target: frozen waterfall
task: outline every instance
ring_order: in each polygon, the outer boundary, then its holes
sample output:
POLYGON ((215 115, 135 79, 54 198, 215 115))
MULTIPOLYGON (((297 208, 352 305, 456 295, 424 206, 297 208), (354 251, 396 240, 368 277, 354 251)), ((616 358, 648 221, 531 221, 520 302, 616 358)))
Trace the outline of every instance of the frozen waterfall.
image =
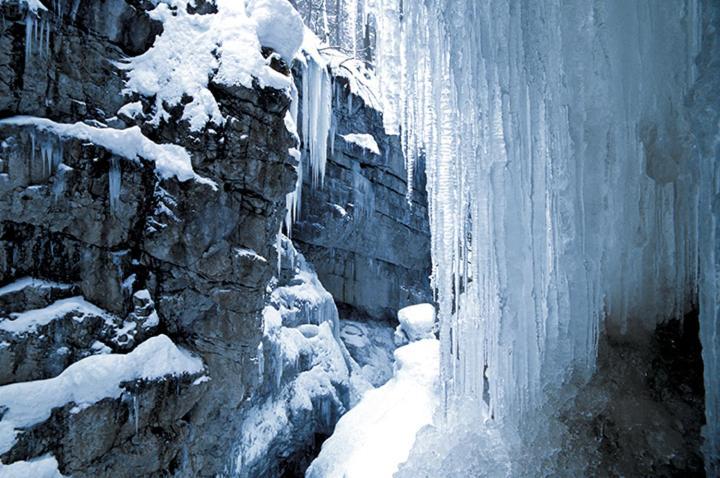
POLYGON ((680 318, 696 304, 699 285, 707 393, 706 466, 710 475, 718 471, 718 219, 717 215, 718 175, 717 100, 717 82, 708 78, 701 106, 710 123, 695 129, 687 99, 702 72, 694 59, 705 49, 707 68, 717 68, 717 46, 712 29, 703 40, 702 18, 716 18, 717 4, 695 0, 668 2, 610 0, 606 2, 431 0, 421 2, 379 1, 378 68, 384 89, 390 130, 401 131, 411 174, 414 157, 426 156, 432 234, 433 274, 441 324, 441 373, 448 424, 470 420, 469 413, 524 436, 541 436, 546 425, 537 411, 568 384, 585 382, 595 370, 599 334, 626 338, 650 333, 663 319, 680 318), (704 134, 704 148, 698 151, 695 136, 704 134), (386 61, 398 57, 401 68, 386 61))

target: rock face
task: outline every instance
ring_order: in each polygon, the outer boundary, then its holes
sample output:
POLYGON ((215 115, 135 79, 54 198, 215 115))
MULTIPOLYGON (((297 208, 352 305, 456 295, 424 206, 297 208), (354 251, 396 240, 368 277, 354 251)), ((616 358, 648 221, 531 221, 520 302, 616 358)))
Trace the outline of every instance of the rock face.
POLYGON ((67 289, 27 287, 0 300, 5 322, 13 322, 12 312, 44 307, 68 296, 80 296, 117 322, 108 326, 100 317, 65 316, 25 337, 6 337, 7 352, 0 353, 0 360, 14 371, 3 376, 3 383, 55 377, 69 364, 104 352, 129 353, 148 336, 165 333, 172 341, 202 359, 209 381, 188 375, 125 384, 120 398, 107 398, 75 414, 71 402, 34 427, 19 434, 15 445, 0 452, 3 464, 53 454, 62 474, 77 476, 151 476, 171 473, 183 476, 214 476, 227 470, 232 448, 241 441, 240 418, 261 390, 257 367, 267 286, 276 263, 275 241, 283 215, 285 196, 295 183, 294 161, 286 152, 296 144, 282 121, 290 101, 287 95, 273 90, 209 85, 226 119, 224 125, 192 135, 178 113, 155 125, 115 114, 124 103, 138 99, 146 109, 149 99, 123 97, 124 78, 114 62, 147 50, 163 27, 146 14, 151 2, 125 1, 103 2, 43 2, 48 9, 32 15, 23 2, 0 2, 0 116, 28 115, 49 118, 62 124, 82 121, 99 130, 137 125, 150 141, 183 145, 191 156, 193 168, 204 180, 160 176, 151 157, 127 157, 82 135, 64 134, 29 123, 2 123, 0 131, 0 283, 7 284, 26 276, 66 284, 67 289), (139 335, 112 332, 140 331, 151 316, 157 323, 139 335), (58 362, 50 355, 60 349, 63 360, 58 362))
POLYGON ((324 185, 315 188, 307 178, 303 184, 301 215, 293 230, 293 239, 303 253, 315 267, 322 283, 333 295, 343 316, 357 315, 392 320, 401 307, 431 300, 429 283, 430 267, 430 237, 423 165, 419 165, 410 204, 407 198, 407 175, 399 137, 387 135, 384 130, 381 112, 367 106, 360 97, 350 92, 346 78, 336 75, 333 104, 334 126, 331 130, 335 149, 328 155, 324 185), (354 135, 371 135, 377 144, 380 155, 361 145, 354 135))

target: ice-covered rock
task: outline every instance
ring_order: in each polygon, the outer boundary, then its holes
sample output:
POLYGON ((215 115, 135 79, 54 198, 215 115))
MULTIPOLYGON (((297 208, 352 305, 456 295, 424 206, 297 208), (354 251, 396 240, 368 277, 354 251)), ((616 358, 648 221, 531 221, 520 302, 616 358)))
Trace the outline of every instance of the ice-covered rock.
POLYGON ((259 352, 258 373, 262 380, 265 399, 252 407, 244 414, 241 430, 237 440, 234 472, 242 476, 262 476, 300 473, 312 457, 316 446, 316 437, 330 435, 338 418, 354 405, 361 393, 370 387, 338 337, 338 316, 332 297, 321 285, 311 267, 286 237, 281 237, 282 259, 278 282, 271 293, 270 300, 263 313, 264 336, 259 352))

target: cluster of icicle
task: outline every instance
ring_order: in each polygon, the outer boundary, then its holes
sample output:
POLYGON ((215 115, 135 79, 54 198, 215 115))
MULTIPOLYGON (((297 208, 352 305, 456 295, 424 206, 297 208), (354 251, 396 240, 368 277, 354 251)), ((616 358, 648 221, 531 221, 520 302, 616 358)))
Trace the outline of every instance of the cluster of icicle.
MULTIPOLYGON (((587 379, 594 371, 600 331, 619 334, 649 334, 659 320, 683 317, 697 297, 698 227, 697 193, 686 98, 698 74, 694 60, 700 48, 701 0, 666 2, 613 0, 608 2, 548 0, 541 2, 454 0, 380 0, 378 10, 378 70, 385 93, 385 118, 390 130, 401 131, 410 175, 414 158, 426 157, 432 236, 433 281, 439 305, 443 394, 447 408, 473 400, 487 418, 518 428, 543 404, 549 392, 572 379, 587 379)), ((707 320, 717 322, 717 293, 713 295, 716 307, 707 320)), ((717 338, 705 336, 704 342, 717 347, 717 338)))
MULTIPOLYGON (((299 109, 302 116, 302 139, 301 148, 309 163, 310 171, 310 179, 312 187, 323 187, 328 149, 334 150, 332 126, 333 122, 332 97, 333 85, 327 63, 314 46, 306 44, 296 58, 300 69, 302 89, 302 98, 299 98, 299 93, 295 84, 290 85, 291 102, 289 112, 290 128, 297 132, 299 109)), ((301 210, 303 180, 304 176, 303 155, 298 149, 291 149, 290 153, 293 154, 298 163, 296 169, 297 177, 294 189, 286 195, 286 213, 284 222, 277 236, 276 249, 278 253, 277 269, 279 274, 282 266, 281 241, 283 226, 287 237, 292 237, 292 226, 300 216, 301 210)))

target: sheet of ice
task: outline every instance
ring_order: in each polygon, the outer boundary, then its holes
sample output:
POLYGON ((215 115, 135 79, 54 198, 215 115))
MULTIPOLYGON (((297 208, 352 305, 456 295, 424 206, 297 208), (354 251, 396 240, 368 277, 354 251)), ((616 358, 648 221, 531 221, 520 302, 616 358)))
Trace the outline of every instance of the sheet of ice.
POLYGON ((171 107, 181 104, 184 96, 192 97, 192 101, 184 107, 183 119, 188 121, 192 131, 200 131, 207 123, 223 124, 223 118, 216 100, 208 88, 210 79, 219 84, 252 88, 254 79, 262 86, 288 91, 292 79, 270 67, 270 61, 262 56, 261 46, 276 47, 284 58, 292 58, 302 42, 303 26, 299 17, 287 0, 255 0, 249 3, 232 0, 217 0, 218 14, 199 15, 187 13, 187 0, 179 0, 170 3, 160 3, 150 13, 151 17, 164 23, 163 33, 157 37, 152 48, 140 55, 117 65, 127 71, 127 90, 155 99, 153 122, 158 122, 169 117, 164 105, 171 107))
POLYGON ((396 368, 394 376, 383 386, 366 392, 358 404, 340 419, 333 434, 323 445, 320 453, 310 466, 305 475, 309 478, 363 478, 367 477, 390 478, 398 468, 408 457, 418 431, 433 422, 433 413, 439 408, 439 340, 426 338, 395 350, 396 368))
POLYGON ((83 359, 71 365, 58 376, 50 379, 19 383, 0 386, 0 407, 7 409, 0 423, 0 454, 12 447, 20 430, 45 420, 50 416, 52 409, 72 402, 81 407, 95 403, 105 398, 118 398, 123 392, 121 383, 140 379, 155 380, 168 375, 196 374, 204 370, 203 361, 178 347, 166 335, 159 335, 145 341, 128 354, 94 355, 83 359))
POLYGON ((398 318, 400 323, 399 327, 410 342, 428 338, 434 338, 435 316, 435 307, 431 304, 418 304, 403 308, 398 311, 398 318))
POLYGON ((17 292, 26 288, 45 288, 68 289, 72 288, 72 285, 68 284, 59 283, 31 277, 23 277, 0 288, 0 296, 15 292, 17 292))
POLYGON ((58 471, 58 463, 55 457, 49 454, 41 457, 26 461, 18 461, 7 465, 0 463, 0 476, 7 478, 66 478, 58 471))
POLYGON ((111 316, 106 312, 85 300, 80 296, 59 300, 44 308, 25 311, 11 318, 0 321, 0 330, 16 334, 34 333, 38 327, 45 325, 70 313, 75 313, 77 320, 81 320, 87 315, 93 315, 105 318, 108 321, 112 321, 111 316))
POLYGON ((63 137, 84 140, 105 148, 114 154, 132 160, 136 160, 140 157, 155 162, 157 172, 163 178, 176 178, 181 181, 193 180, 217 188, 216 184, 212 181, 196 174, 193 170, 190 155, 182 146, 171 144, 158 144, 152 141, 142 134, 140 128, 136 126, 122 130, 110 128, 97 128, 80 122, 72 124, 57 123, 48 119, 28 116, 16 116, 0 120, 0 125, 33 126, 39 130, 49 132, 63 137))
POLYGON ((343 135, 342 136, 343 139, 348 142, 356 145, 371 152, 376 155, 380 155, 379 147, 375 139, 371 134, 361 133, 352 133, 343 135))

